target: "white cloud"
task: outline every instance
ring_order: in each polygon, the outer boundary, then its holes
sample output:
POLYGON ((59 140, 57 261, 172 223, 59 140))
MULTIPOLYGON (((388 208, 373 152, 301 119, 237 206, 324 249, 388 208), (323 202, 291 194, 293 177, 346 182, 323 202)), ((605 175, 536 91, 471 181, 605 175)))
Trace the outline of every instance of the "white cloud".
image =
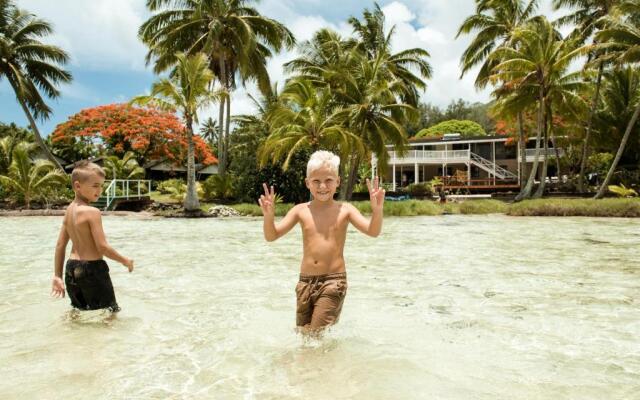
POLYGON ((66 0, 47 1, 35 0, 22 0, 19 6, 53 23, 55 34, 48 40, 60 46, 71 54, 73 65, 85 68, 104 70, 116 68, 123 69, 143 70, 146 48, 137 38, 137 30, 149 14, 145 7, 144 0, 94 0, 88 1, 66 0))

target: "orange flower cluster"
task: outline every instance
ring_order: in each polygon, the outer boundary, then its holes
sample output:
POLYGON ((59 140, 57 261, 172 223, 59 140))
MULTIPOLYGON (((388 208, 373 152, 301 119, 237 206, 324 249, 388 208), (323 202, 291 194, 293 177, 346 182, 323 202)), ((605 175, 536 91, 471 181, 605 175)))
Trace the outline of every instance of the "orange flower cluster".
MULTIPOLYGON (((79 137, 88 138, 93 142, 100 141, 110 150, 119 155, 123 154, 128 151, 133 151, 146 160, 162 158, 166 158, 177 164, 186 164, 187 146, 186 128, 174 113, 163 111, 153 108, 143 108, 125 104, 112 104, 85 109, 72 116, 65 122, 58 125, 52 134, 52 141, 69 141, 79 137)), ((195 152, 196 162, 208 165, 217 163, 217 159, 200 136, 194 135, 195 152)))

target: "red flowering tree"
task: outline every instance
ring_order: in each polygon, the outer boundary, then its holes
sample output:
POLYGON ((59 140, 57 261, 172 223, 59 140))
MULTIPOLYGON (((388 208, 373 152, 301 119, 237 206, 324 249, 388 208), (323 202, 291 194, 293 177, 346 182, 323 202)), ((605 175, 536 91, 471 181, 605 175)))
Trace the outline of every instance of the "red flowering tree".
MULTIPOLYGON (((52 134, 52 142, 71 144, 78 142, 90 142, 96 144, 101 144, 110 152, 122 157, 127 151, 132 151, 137 154, 139 161, 144 162, 152 159, 165 158, 179 165, 186 165, 187 143, 185 127, 178 117, 173 113, 145 107, 137 107, 125 103, 106 105, 85 109, 72 116, 65 122, 58 125, 52 134)), ((194 135, 195 157, 197 162, 207 165, 217 163, 217 160, 203 139, 199 135, 194 135)))

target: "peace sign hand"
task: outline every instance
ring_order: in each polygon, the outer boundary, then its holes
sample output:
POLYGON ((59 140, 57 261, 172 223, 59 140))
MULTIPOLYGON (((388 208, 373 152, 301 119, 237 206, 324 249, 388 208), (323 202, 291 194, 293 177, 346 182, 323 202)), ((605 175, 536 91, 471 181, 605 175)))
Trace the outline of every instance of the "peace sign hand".
POLYGON ((260 206, 262 210, 263 216, 268 217, 274 217, 275 211, 275 198, 276 196, 272 185, 269 190, 266 183, 263 183, 264 194, 260 196, 258 201, 260 206))
POLYGON ((379 178, 377 175, 374 179, 373 185, 368 178, 366 181, 369 192, 371 207, 373 212, 380 211, 382 210, 385 197, 385 190, 379 186, 379 178))

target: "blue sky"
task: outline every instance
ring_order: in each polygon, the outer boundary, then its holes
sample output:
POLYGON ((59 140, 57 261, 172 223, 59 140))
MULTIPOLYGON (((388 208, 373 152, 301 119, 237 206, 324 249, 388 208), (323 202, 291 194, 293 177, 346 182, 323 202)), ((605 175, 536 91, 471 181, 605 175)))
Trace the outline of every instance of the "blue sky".
MULTIPOLYGON (((49 102, 54 111, 50 120, 38 122, 43 135, 48 135, 56 126, 81 109, 99 105, 126 101, 133 96, 145 93, 156 78, 144 62, 145 47, 137 38, 137 28, 149 16, 144 0, 16 0, 19 6, 54 24, 55 34, 46 40, 63 48, 71 55, 71 63, 66 67, 73 73, 73 83, 61 87, 62 97, 49 102)), ((423 101, 443 106, 459 97, 469 101, 488 101, 489 91, 477 92, 473 86, 474 70, 460 81, 459 59, 470 38, 454 39, 459 24, 474 11, 474 0, 384 0, 379 2, 385 14, 388 24, 397 26, 393 46, 395 51, 413 47, 422 47, 430 52, 434 76, 422 97, 423 101)), ((299 41, 307 40, 320 27, 330 27, 345 35, 351 35, 351 30, 346 22, 349 16, 360 16, 363 9, 373 7, 373 2, 352 0, 262 0, 257 6, 261 13, 284 23, 293 31, 299 41)), ((5 80, 0 82, 0 121, 27 125, 26 120, 5 80)), ((247 94, 256 92, 255 86, 249 84, 246 89, 239 89, 234 95, 231 113, 250 113, 254 109, 247 94)), ((273 81, 283 82, 285 78, 281 65, 297 55, 294 50, 279 54, 269 62, 269 70, 273 81)), ((542 0, 540 11, 553 19, 558 15, 551 12, 550 0, 542 0)), ((213 108, 202 111, 203 117, 216 115, 213 108)))

